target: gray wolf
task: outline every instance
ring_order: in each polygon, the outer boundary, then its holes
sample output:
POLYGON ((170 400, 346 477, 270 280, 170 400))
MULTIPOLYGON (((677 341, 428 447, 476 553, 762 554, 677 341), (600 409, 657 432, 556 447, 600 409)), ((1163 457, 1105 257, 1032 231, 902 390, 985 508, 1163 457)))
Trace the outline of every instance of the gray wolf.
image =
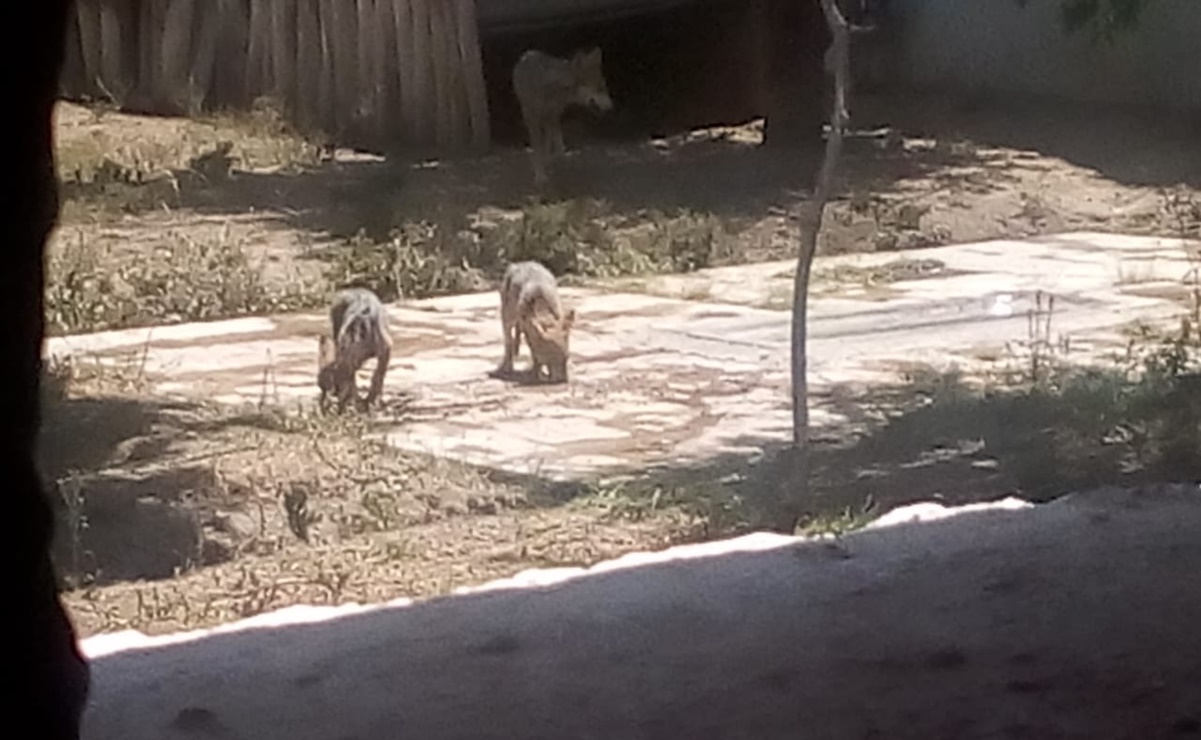
POLYGON ((385 309, 376 294, 366 288, 348 288, 335 293, 330 311, 331 335, 321 335, 319 343, 318 384, 321 392, 319 408, 327 410, 330 396, 337 400, 339 411, 343 411, 352 398, 358 406, 357 372, 368 359, 375 359, 375 365, 368 394, 362 407, 366 408, 379 399, 390 361, 393 342, 388 329, 385 309))
POLYGON ((533 49, 525 51, 513 67, 512 81, 529 139, 535 182, 539 187, 547 182, 547 164, 553 155, 562 155, 566 151, 561 128, 561 118, 566 108, 573 105, 591 108, 601 112, 611 110, 613 106, 604 75, 601 49, 595 48, 585 51, 578 51, 569 59, 561 59, 533 49))
POLYGON ((509 265, 505 272, 500 289, 502 325, 505 343, 505 355, 495 374, 499 376, 512 375, 514 359, 519 354, 522 337, 527 341, 532 359, 531 373, 535 380, 543 379, 543 371, 552 383, 566 383, 570 332, 576 317, 574 309, 564 310, 558 296, 556 279, 548 269, 538 262, 526 261, 509 265))

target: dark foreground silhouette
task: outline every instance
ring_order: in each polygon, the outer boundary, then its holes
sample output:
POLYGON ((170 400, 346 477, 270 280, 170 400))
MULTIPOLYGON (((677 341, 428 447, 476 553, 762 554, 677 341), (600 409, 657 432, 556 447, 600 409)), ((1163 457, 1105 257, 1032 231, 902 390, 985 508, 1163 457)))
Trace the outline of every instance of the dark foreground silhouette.
POLYGON ((9 628, 10 680, 14 688, 8 699, 7 723, 12 736, 57 740, 77 737, 88 685, 88 670, 77 650, 74 631, 58 598, 49 549, 53 528, 51 511, 42 491, 33 456, 38 420, 38 393, 43 332, 43 255, 46 239, 57 215, 56 184, 53 163, 51 120, 62 57, 68 0, 49 0, 31 5, 20 23, 8 24, 13 39, 6 67, 13 72, 7 109, 12 120, 10 161, 4 171, 8 184, 3 218, 5 270, 0 271, 0 310, 5 326, 0 338, 6 378, 0 384, 1 476, 9 503, 5 518, 10 552, 9 610, 17 619, 9 628))

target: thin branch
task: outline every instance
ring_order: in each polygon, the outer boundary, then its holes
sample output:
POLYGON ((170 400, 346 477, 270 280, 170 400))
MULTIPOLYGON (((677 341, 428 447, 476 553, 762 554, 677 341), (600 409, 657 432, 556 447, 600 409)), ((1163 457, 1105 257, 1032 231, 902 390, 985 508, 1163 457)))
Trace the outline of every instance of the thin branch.
POLYGON ((825 57, 833 72, 834 92, 829 135, 826 144, 824 159, 816 180, 812 196, 801 208, 799 214, 799 250, 797 267, 794 278, 792 352, 794 446, 800 459, 807 455, 809 423, 807 379, 807 302, 812 261, 816 251, 826 203, 830 198, 843 143, 843 132, 848 118, 846 101, 850 70, 849 61, 849 26, 834 0, 821 0, 823 12, 832 35, 832 44, 825 57))
POLYGON ((835 83, 830 125, 830 135, 827 141, 825 156, 816 183, 813 197, 802 211, 802 217, 808 215, 815 220, 817 227, 813 235, 816 239, 816 231, 820 229, 823 211, 831 193, 835 173, 840 156, 843 142, 843 132, 848 121, 847 92, 850 83, 849 46, 849 26, 834 0, 821 0, 823 11, 832 34, 832 41, 829 53, 835 83))

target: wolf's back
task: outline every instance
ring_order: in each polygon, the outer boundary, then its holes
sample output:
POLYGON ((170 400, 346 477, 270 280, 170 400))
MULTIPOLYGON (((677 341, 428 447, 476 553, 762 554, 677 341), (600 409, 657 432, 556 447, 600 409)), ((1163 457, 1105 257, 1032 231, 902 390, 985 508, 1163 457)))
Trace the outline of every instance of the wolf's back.
POLYGON ((503 286, 506 301, 511 301, 517 309, 531 308, 536 312, 546 311, 557 317, 561 316, 561 308, 557 290, 557 282, 553 274, 540 263, 531 261, 512 264, 506 271, 503 286))
POLYGON ((335 327, 336 337, 339 349, 344 350, 356 345, 373 345, 377 334, 382 330, 383 306, 374 294, 362 289, 352 289, 340 293, 331 313, 335 327))

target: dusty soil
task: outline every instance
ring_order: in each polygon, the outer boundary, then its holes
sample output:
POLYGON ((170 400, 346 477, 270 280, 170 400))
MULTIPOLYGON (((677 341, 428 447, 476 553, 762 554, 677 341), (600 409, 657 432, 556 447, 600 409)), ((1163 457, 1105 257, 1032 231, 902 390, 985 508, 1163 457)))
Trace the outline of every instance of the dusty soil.
POLYGON ((44 457, 52 458, 61 513, 56 555, 68 580, 80 586, 66 597, 82 635, 134 626, 151 634, 213 624, 294 603, 373 602, 402 595, 433 596, 466 585, 548 565, 585 565, 633 550, 654 549, 704 535, 701 518, 672 506, 643 516, 598 492, 557 490, 533 481, 506 480, 448 462, 402 455, 362 437, 368 430, 359 420, 325 420, 248 410, 244 413, 180 404, 153 404, 129 397, 93 397, 70 402, 61 415, 51 417, 44 457), (87 445, 63 443, 67 451, 53 445, 60 435, 86 435, 87 445))
MULTIPOLYGON (((584 566, 632 552, 736 535, 772 524, 788 463, 770 449, 760 460, 720 458, 700 467, 668 470, 620 481, 560 485, 472 469, 452 462, 399 452, 373 442, 370 422, 359 418, 325 419, 279 410, 236 410, 148 400, 127 389, 121 395, 80 382, 77 396, 49 407, 42 449, 48 479, 56 480, 61 522, 56 556, 74 589, 65 598, 83 635, 129 628, 155 634, 212 625, 297 603, 371 603, 398 597, 431 597, 535 567, 584 566)), ((918 379, 894 388, 835 388, 813 402, 854 410, 853 422, 814 440, 814 486, 800 524, 803 532, 840 532, 857 527, 883 512, 922 499, 962 505, 1016 494, 1040 501, 1091 485, 1201 479, 1199 449, 1181 449, 1201 437, 1201 408, 1191 402, 1193 431, 1174 437, 1176 449, 1159 449, 1159 404, 1141 411, 1109 406, 1110 392, 979 397, 949 378, 918 379)))
MULTIPOLYGON (((422 219, 487 239, 491 226, 518 215, 536 199, 524 153, 510 148, 473 160, 403 163, 343 150, 329 161, 267 113, 204 122, 132 116, 61 103, 57 114, 60 169, 68 180, 61 240, 85 241, 114 261, 153 258, 157 247, 182 240, 234 242, 248 251, 269 284, 282 291, 299 283, 321 285, 330 254, 322 249, 361 232, 378 239, 404 223, 422 219), (231 172, 212 173, 192 160, 224 141, 233 142, 231 172), (143 183, 107 182, 96 174, 106 157, 117 164, 117 176, 143 183)), ((848 141, 839 194, 819 244, 822 254, 887 250, 1079 229, 1135 233, 1175 234, 1180 225, 1163 211, 1163 188, 1182 187, 1195 194, 1201 186, 1201 134, 1194 123, 1142 112, 1047 103, 996 103, 909 95, 864 97, 855 110, 860 126, 894 126, 898 141, 859 136, 848 141)), ((587 203, 578 218, 597 223, 617 238, 637 242, 648 228, 692 214, 715 218, 728 234, 713 256, 712 265, 789 258, 795 253, 788 217, 805 195, 817 163, 810 155, 760 150, 762 122, 708 129, 663 141, 590 144, 577 149, 562 166, 550 202, 587 203)))
MULTIPOLYGON (((758 524, 776 489, 770 462, 722 461, 687 478, 557 489, 382 450, 367 439, 367 427, 277 411, 234 412, 144 398, 131 383, 79 381, 48 420, 44 464, 63 510, 58 559, 77 586, 67 599, 83 635, 131 626, 153 633, 215 623, 296 602, 333 603, 436 594, 536 566, 587 564, 636 550, 737 533, 758 524)), ((505 150, 481 159, 402 165, 342 152, 331 162, 266 116, 203 122, 142 118, 61 104, 57 115, 60 168, 67 180, 62 224, 54 249, 83 245, 92 260, 115 265, 170 264, 180 253, 164 247, 184 242, 232 244, 249 255, 268 292, 250 310, 286 308, 325 300, 329 252, 361 229, 377 237, 414 218, 488 234, 490 226, 528 208, 534 195, 523 153, 505 150), (237 159, 229 176, 194 159, 226 139, 237 159), (106 176, 105 157, 120 165, 106 176)), ((1077 228, 1174 234, 1179 227, 1163 209, 1162 187, 1201 188, 1201 134, 1183 125, 1121 112, 1076 108, 968 107, 952 100, 865 101, 861 121, 893 124, 904 135, 898 147, 863 138, 849 143, 842 191, 820 245, 824 253, 883 250, 1077 228)), ((593 203, 582 216, 624 239, 695 213, 716 220, 727 234, 713 264, 779 259, 794 252, 787 215, 802 198, 815 165, 810 159, 756 149, 761 126, 755 123, 663 141, 588 146, 575 152, 562 167, 558 198, 593 203)), ((1063 459, 999 467, 917 425, 901 444, 856 445, 861 429, 828 441, 812 520, 823 528, 860 524, 865 501, 875 501, 874 513, 933 492, 977 501, 1020 490, 1050 496, 1093 475, 1085 452, 1062 477, 1046 473, 1063 459)), ((845 400, 876 420, 878 401, 851 394, 845 400)), ((1014 455, 1029 455, 1031 444, 1014 442, 1014 455)))

